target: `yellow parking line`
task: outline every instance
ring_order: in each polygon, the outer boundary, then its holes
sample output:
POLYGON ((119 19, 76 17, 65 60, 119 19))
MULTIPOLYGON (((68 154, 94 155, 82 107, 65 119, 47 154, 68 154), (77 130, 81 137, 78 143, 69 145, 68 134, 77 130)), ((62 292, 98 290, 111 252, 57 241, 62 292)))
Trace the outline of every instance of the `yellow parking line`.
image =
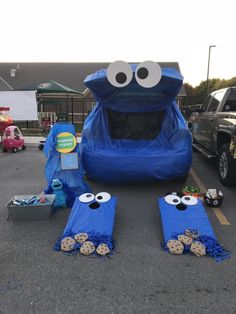
MULTIPOLYGON (((212 207, 213 211, 221 224, 224 225, 230 225, 230 223, 224 215, 221 209, 219 208, 213 208, 212 207)), ((206 188, 196 173, 193 169, 192 167, 190 170, 190 173, 193 178, 195 182, 198 186, 202 192, 206 192, 207 190, 206 188)))
POLYGON ((218 219, 222 225, 230 225, 230 223, 224 215, 220 208, 213 208, 212 207, 213 211, 218 219))

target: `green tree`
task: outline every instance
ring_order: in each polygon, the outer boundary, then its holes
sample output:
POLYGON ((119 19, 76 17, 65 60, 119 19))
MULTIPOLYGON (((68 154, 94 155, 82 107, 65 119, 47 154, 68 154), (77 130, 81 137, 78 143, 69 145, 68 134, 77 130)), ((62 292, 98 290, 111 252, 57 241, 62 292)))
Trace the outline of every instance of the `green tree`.
MULTIPOLYGON (((207 95, 206 96, 207 86, 207 81, 205 80, 206 81, 201 81, 201 82, 198 86, 194 87, 193 87, 189 84, 184 84, 184 87, 187 95, 183 102, 184 106, 190 106, 195 104, 202 103, 204 99, 207 95)), ((216 78, 210 79, 208 82, 208 87, 209 93, 219 89, 234 86, 236 86, 236 77, 234 77, 228 80, 216 78)))

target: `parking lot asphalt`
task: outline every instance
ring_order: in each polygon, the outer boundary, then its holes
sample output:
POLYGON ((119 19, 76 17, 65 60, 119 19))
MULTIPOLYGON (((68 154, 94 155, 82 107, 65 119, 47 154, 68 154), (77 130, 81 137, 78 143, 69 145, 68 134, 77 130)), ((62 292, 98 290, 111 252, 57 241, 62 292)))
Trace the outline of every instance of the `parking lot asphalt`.
MULTIPOLYGON (((64 228, 70 209, 60 210, 47 221, 14 223, 7 220, 8 213, 5 204, 13 195, 41 193, 46 184, 44 173, 45 156, 35 145, 23 152, 0 154, 0 236, 1 240, 0 267, 0 314, 30 313, 172 313, 236 313, 236 265, 235 252, 236 236, 235 223, 236 219, 235 196, 236 188, 222 187, 219 183, 214 162, 209 162, 199 154, 194 154, 193 169, 206 188, 221 188, 225 196, 221 209, 230 224, 222 225, 212 209, 207 208, 207 213, 220 243, 231 252, 231 258, 219 264, 209 257, 198 258, 192 255, 175 256, 161 250, 162 232, 160 216, 156 200, 168 191, 180 191, 185 184, 176 182, 169 182, 121 185, 107 185, 93 182, 89 182, 95 194, 101 191, 106 191, 118 198, 114 236, 116 243, 115 253, 109 258, 87 257, 79 255, 70 256, 53 251, 53 246, 64 228)), ((193 176, 189 175, 186 184, 195 184, 193 176)))

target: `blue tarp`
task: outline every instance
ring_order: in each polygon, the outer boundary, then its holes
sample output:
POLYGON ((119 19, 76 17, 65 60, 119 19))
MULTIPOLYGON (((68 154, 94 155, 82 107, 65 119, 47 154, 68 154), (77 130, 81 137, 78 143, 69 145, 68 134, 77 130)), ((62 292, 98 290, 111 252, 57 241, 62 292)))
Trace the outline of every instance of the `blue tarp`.
MULTIPOLYGON (((230 253, 221 246, 218 242, 204 207, 201 200, 199 198, 196 205, 188 205, 185 210, 178 210, 176 206, 167 203, 164 198, 158 198, 159 206, 161 217, 164 239, 163 247, 166 249, 167 242, 172 239, 177 239, 178 235, 183 234, 186 229, 196 231, 199 235, 196 241, 199 241, 206 246, 206 253, 213 258, 218 262, 221 262, 226 259, 230 258, 230 253)), ((185 250, 189 252, 189 247, 185 245, 185 250)))
MULTIPOLYGON (((64 132, 68 132, 76 136, 75 128, 72 124, 68 123, 57 123, 53 125, 53 126, 46 140, 44 148, 44 153, 47 159, 45 169, 45 173, 48 184, 48 187, 46 188, 47 192, 52 193, 52 189, 51 187, 53 179, 60 179, 62 182, 65 189, 66 194, 72 199, 86 192, 90 192, 91 190, 84 180, 84 172, 81 161, 79 149, 79 145, 77 144, 73 152, 77 152, 79 157, 79 168, 74 170, 61 170, 61 154, 56 149, 56 138, 58 134, 64 132)), ((69 200, 69 205, 71 208, 71 200, 69 200)))
POLYGON ((198 230, 201 235, 207 236, 211 238, 216 239, 215 235, 201 200, 198 200, 198 203, 195 205, 191 205, 187 206, 187 209, 183 210, 178 210, 175 205, 171 205, 166 202, 164 198, 159 198, 159 205, 162 223, 164 239, 164 245, 167 245, 168 240, 173 239, 174 235, 182 234, 187 229, 191 229, 198 230))
MULTIPOLYGON (((115 217, 116 201, 116 197, 111 197, 109 201, 105 202, 101 202, 93 200, 92 202, 84 203, 80 201, 78 197, 77 197, 74 204, 67 222, 66 226, 62 235, 57 242, 55 246, 55 250, 60 250, 60 245, 62 240, 66 237, 70 237, 74 238, 75 235, 81 233, 87 233, 89 237, 88 240, 93 242, 96 247, 102 243, 106 243, 111 251, 112 251, 114 247, 113 240, 113 230, 115 217), (100 204, 94 209, 92 208, 94 204, 100 204)), ((79 249, 81 245, 80 243, 76 243, 75 251, 79 249)))
MULTIPOLYGON (((192 159, 191 136, 185 121, 178 108, 175 99, 181 87, 183 78, 175 69, 163 68, 161 81, 153 88, 144 88, 137 83, 134 77, 128 85, 122 88, 118 88, 111 85, 106 76, 106 70, 101 70, 87 77, 84 84, 91 90, 97 102, 95 107, 86 120, 83 129, 81 146, 82 158, 86 176, 94 180, 109 183, 115 183, 157 180, 166 180, 185 176, 191 167, 192 159)), ((132 65, 133 73, 137 65, 132 65)))

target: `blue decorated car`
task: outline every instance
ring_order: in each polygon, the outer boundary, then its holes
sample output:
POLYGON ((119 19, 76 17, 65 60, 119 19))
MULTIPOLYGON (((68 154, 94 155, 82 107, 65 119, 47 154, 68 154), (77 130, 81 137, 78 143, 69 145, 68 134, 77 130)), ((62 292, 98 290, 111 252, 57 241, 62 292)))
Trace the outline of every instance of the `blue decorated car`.
POLYGON ((81 146, 82 159, 85 172, 87 177, 96 181, 109 183, 140 182, 155 180, 162 180, 181 179, 187 175, 192 163, 191 135, 175 101, 177 95, 182 85, 183 78, 179 72, 171 68, 161 68, 157 63, 150 61, 131 65, 122 61, 116 61, 108 67, 88 76, 85 80, 85 84, 92 92, 97 102, 95 107, 86 120, 83 128, 81 146))

